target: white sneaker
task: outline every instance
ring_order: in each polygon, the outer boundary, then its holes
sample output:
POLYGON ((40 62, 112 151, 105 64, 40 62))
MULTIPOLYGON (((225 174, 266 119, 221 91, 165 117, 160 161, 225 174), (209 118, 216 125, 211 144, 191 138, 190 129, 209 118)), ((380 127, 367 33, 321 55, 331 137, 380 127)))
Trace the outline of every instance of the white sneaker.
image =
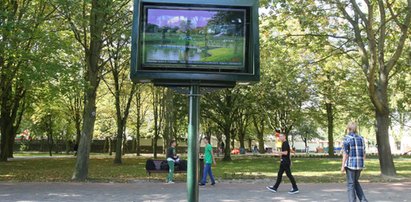
POLYGON ((295 194, 299 193, 299 190, 297 189, 293 190, 295 189, 293 189, 289 191, 288 194, 295 194))
POLYGON ((270 186, 268 186, 265 188, 274 193, 278 192, 277 191, 276 189, 273 188, 275 187, 270 186))
POLYGON ((176 184, 172 181, 168 181, 170 182, 167 182, 167 184, 176 184))

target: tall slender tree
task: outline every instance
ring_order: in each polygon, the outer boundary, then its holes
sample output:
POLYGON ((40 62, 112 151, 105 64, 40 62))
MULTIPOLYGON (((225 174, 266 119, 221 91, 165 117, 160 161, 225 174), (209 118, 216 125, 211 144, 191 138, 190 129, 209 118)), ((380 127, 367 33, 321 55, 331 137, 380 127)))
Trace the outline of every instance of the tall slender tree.
POLYGON ((129 73, 128 69, 130 58, 129 46, 130 42, 130 34, 123 34, 127 32, 127 27, 130 27, 132 21, 131 16, 127 7, 130 1, 125 1, 121 3, 123 6, 119 8, 110 20, 109 26, 111 29, 107 37, 107 48, 107 52, 109 60, 106 67, 107 72, 111 72, 111 77, 102 77, 110 93, 114 96, 115 100, 116 116, 117 130, 116 153, 114 163, 121 164, 122 162, 123 145, 126 139, 125 135, 125 131, 132 101, 137 88, 137 84, 131 82, 128 77, 129 73))
POLYGON ((107 29, 107 25, 118 7, 114 0, 92 0, 90 1, 57 1, 54 5, 59 11, 64 19, 68 24, 77 42, 81 45, 83 50, 85 67, 84 76, 85 83, 84 92, 84 103, 82 132, 79 144, 75 168, 72 179, 77 180, 85 180, 88 175, 89 157, 91 146, 91 141, 93 137, 96 115, 96 102, 97 90, 101 80, 102 70, 107 62, 107 57, 103 60, 102 50, 105 45, 105 35, 108 34, 107 29))

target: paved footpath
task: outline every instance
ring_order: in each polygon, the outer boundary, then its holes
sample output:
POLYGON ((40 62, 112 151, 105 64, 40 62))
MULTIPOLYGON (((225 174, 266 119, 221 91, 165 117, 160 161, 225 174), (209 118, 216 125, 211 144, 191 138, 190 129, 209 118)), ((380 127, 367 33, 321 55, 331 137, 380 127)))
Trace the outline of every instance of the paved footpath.
MULTIPOLYGON (((99 201, 97 202, 109 201, 186 201, 186 184, 182 182, 170 185, 158 182, 112 183, 10 183, 0 182, 0 202, 17 201, 21 202, 26 201, 49 201, 66 202, 73 201, 77 202, 84 201, 99 201)), ((241 201, 256 201, 260 202, 273 201, 295 202, 300 201, 308 202, 313 201, 347 201, 345 184, 299 184, 300 194, 292 195, 286 194, 291 185, 287 184, 281 184, 278 193, 273 193, 268 191, 263 184, 248 183, 250 182, 240 183, 225 182, 220 183, 213 187, 209 186, 200 188, 200 201, 220 201, 224 202, 241 201)), ((411 201, 411 183, 362 183, 367 197, 370 202, 394 202, 411 201)))

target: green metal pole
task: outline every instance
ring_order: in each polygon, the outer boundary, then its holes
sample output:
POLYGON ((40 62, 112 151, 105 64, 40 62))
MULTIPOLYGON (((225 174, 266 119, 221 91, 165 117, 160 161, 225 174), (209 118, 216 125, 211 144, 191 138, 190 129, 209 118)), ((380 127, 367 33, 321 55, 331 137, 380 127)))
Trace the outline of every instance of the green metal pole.
POLYGON ((198 185, 199 181, 198 177, 199 149, 198 141, 199 121, 199 113, 200 87, 197 85, 190 86, 189 102, 189 115, 188 138, 188 154, 187 177, 187 194, 188 202, 195 202, 199 201, 199 189, 198 185))

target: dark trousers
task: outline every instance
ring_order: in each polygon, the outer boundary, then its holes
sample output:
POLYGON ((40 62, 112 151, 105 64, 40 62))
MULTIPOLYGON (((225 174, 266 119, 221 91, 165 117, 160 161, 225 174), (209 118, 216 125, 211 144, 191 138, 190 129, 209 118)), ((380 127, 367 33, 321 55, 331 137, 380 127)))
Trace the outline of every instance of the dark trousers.
POLYGON ((366 202, 368 200, 366 199, 361 186, 358 180, 359 180, 360 174, 361 174, 361 170, 353 170, 346 168, 347 186, 348 196, 349 202, 354 202, 356 201, 356 197, 358 197, 360 201, 362 201, 366 202))
POLYGON ((298 188, 296 184, 296 182, 291 172, 290 164, 286 163, 281 163, 280 166, 277 177, 277 180, 274 186, 274 189, 277 189, 279 186, 282 180, 282 176, 285 171, 286 173, 286 174, 292 184, 292 186, 294 190, 298 190, 298 188))

